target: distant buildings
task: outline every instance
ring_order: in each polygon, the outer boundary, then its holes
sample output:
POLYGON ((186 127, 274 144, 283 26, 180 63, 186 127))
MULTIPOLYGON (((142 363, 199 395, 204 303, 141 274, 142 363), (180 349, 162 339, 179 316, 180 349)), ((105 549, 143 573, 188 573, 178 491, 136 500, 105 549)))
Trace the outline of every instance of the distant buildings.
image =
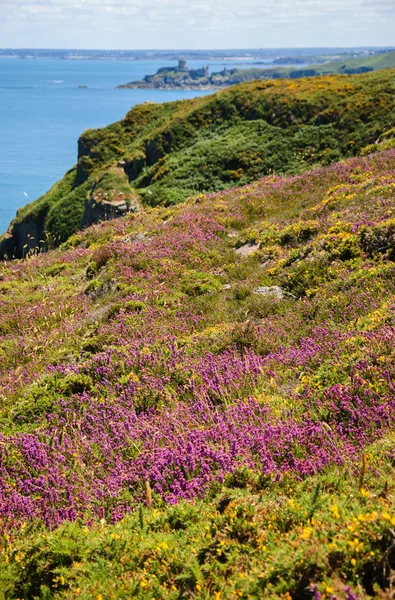
POLYGON ((181 72, 186 72, 190 74, 191 79, 204 78, 210 78, 209 66, 202 67, 197 69, 191 69, 187 66, 185 57, 181 56, 179 59, 178 66, 176 71, 181 72))
POLYGON ((177 70, 180 71, 188 71, 189 69, 186 65, 186 61, 185 57, 181 56, 179 59, 178 66, 177 70))

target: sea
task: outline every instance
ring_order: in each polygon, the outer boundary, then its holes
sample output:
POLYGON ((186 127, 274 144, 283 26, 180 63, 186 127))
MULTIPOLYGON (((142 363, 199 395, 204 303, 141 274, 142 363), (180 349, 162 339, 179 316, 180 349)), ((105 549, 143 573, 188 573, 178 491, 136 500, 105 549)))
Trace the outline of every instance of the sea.
MULTIPOLYGON (((147 74, 155 73, 160 66, 175 66, 176 61, 142 60, 74 60, 37 58, 33 59, 0 58, 0 233, 4 233, 18 209, 41 196, 76 163, 78 137, 85 129, 102 127, 121 119, 132 106, 145 101, 164 102, 211 93, 201 91, 147 90, 115 89, 116 85, 143 78, 147 74)), ((207 62, 212 72, 218 71, 225 67, 241 67, 240 61, 230 60, 214 60, 207 62)), ((202 61, 188 61, 190 68, 202 67, 202 61)), ((243 67, 251 66, 243 61, 243 67)))

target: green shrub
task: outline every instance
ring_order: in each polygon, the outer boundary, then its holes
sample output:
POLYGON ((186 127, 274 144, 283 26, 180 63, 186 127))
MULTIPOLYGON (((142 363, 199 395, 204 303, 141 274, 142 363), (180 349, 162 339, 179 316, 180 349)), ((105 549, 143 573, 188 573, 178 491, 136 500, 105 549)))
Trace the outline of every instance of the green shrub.
POLYGON ((326 251, 330 260, 335 260, 346 261, 357 257, 361 255, 361 249, 358 236, 348 233, 342 232, 344 233, 333 234, 329 234, 320 238, 318 245, 326 251))
POLYGON ((111 258, 114 257, 114 249, 109 246, 104 245, 97 248, 93 251, 91 260, 95 265, 96 270, 99 270, 106 265, 111 258))
POLYGON ((199 296, 205 294, 212 294, 218 292, 222 286, 221 282, 215 277, 207 273, 196 271, 187 271, 183 277, 181 283, 181 291, 190 296, 199 296))
POLYGON ((233 288, 233 294, 235 299, 240 301, 244 300, 251 295, 252 291, 251 286, 251 284, 250 284, 242 282, 236 284, 233 288))
POLYGON ((58 245, 64 242, 74 233, 80 229, 81 220, 84 212, 85 202, 86 197, 89 187, 89 183, 88 182, 76 188, 67 195, 52 205, 48 213, 45 225, 48 237, 53 245, 58 245))
POLYGON ((300 244, 305 243, 314 236, 316 235, 319 230, 319 221, 303 221, 290 225, 282 230, 279 234, 279 240, 281 245, 296 246, 300 244))
POLYGON ((67 267, 67 263, 56 263, 52 265, 43 270, 43 274, 49 277, 55 277, 57 276, 64 271, 67 267))
POLYGON ((312 295, 316 293, 323 282, 327 279, 328 263, 328 256, 325 252, 324 254, 309 257, 309 260, 304 260, 296 262, 279 276, 279 282, 281 286, 293 296, 297 298, 307 295, 312 295))
POLYGON ((146 306, 144 302, 141 301, 131 300, 125 303, 125 309, 130 312, 140 313, 146 310, 146 306))
POLYGON ((395 260, 395 219, 391 219, 372 227, 364 227, 361 231, 360 235, 361 243, 365 251, 372 256, 377 255, 381 255, 390 260, 395 260))
POLYGON ((70 397, 71 395, 92 389, 93 384, 92 380, 88 375, 72 373, 64 376, 56 374, 45 376, 28 388, 20 401, 16 404, 12 410, 12 420, 17 425, 40 423, 47 413, 55 413, 59 410, 58 403, 61 398, 70 397))

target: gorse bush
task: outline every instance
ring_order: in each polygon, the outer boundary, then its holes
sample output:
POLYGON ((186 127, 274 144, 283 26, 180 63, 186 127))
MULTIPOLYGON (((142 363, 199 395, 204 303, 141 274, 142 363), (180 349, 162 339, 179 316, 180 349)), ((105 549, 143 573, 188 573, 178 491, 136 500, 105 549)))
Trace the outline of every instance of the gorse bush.
POLYGON ((373 227, 367 227, 361 230, 361 235, 360 233, 362 245, 366 251, 373 255, 377 255, 381 254, 392 260, 395 260, 395 219, 391 219, 378 224, 373 227))

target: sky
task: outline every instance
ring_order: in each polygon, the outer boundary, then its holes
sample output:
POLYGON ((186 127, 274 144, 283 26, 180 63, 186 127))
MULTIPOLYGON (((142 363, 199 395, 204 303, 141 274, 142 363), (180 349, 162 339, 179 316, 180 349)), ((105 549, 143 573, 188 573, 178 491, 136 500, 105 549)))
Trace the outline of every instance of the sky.
POLYGON ((96 49, 187 49, 319 47, 395 46, 395 0, 134 0, 0 0, 0 48, 73 48, 96 49))

